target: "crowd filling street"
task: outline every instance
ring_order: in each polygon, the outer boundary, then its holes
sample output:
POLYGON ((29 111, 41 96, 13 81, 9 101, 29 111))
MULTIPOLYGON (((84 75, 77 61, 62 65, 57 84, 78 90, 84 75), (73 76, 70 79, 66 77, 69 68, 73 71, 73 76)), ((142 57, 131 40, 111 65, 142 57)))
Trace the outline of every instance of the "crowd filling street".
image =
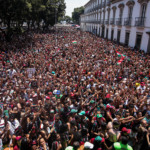
POLYGON ((54 31, 44 33, 29 31, 18 37, 12 36, 12 41, 8 43, 3 39, 0 43, 0 127, 0 150, 64 150, 150 150, 150 56, 141 51, 122 46, 96 36, 87 32, 83 32, 72 27, 61 27, 54 31))

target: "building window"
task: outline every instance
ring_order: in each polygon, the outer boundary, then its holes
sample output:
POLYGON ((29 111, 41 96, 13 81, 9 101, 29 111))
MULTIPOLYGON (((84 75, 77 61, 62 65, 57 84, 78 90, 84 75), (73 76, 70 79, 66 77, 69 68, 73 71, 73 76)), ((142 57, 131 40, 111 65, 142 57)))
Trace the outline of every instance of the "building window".
POLYGON ((114 30, 112 28, 111 35, 111 41, 113 41, 114 34, 114 30))
POLYGON ((125 39, 125 45, 128 46, 129 44, 129 40, 130 32, 126 32, 125 39))
POLYGON ((108 20, 109 22, 110 15, 110 11, 108 11, 108 20))
POLYGON ((141 18, 145 18, 146 12, 146 4, 143 4, 141 7, 141 18))
POLYGON ((116 9, 114 9, 113 12, 113 19, 115 19, 116 9))
POLYGON ((135 48, 139 49, 140 51, 142 37, 142 34, 137 34, 136 39, 136 43, 135 48))
POLYGON ((122 18, 123 14, 123 8, 120 8, 120 11, 119 18, 122 18))
POLYGON ((131 18, 132 18, 133 7, 131 6, 130 5, 129 10, 128 17, 131 18))
POLYGON ((117 35, 117 41, 118 45, 120 41, 120 36, 121 32, 122 31, 118 30, 117 35))
POLYGON ((108 28, 106 31, 106 39, 108 39, 108 28))

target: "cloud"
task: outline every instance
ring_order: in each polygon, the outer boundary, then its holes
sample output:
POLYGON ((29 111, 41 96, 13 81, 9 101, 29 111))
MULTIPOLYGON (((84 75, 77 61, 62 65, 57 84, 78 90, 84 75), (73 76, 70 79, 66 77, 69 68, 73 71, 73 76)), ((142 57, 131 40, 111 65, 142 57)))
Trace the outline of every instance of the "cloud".
POLYGON ((71 18, 72 15, 72 11, 73 13, 74 8, 80 7, 85 5, 89 0, 65 0, 66 4, 66 15, 70 16, 71 18))

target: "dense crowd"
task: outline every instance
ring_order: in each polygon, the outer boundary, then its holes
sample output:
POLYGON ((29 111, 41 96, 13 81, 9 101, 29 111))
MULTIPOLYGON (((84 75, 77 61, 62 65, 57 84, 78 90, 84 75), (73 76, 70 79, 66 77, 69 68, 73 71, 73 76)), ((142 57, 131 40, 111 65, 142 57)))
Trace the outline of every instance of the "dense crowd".
POLYGON ((33 33, 35 32, 26 33, 18 38, 13 36, 12 41, 8 43, 3 41, 1 46, 0 59, 0 150, 4 149, 25 150, 118 150, 150 150, 150 60, 150 56, 144 53, 125 47, 115 44, 110 41, 97 37, 89 33, 77 30, 72 27, 65 27, 63 28, 57 28, 57 32, 47 33, 33 33))

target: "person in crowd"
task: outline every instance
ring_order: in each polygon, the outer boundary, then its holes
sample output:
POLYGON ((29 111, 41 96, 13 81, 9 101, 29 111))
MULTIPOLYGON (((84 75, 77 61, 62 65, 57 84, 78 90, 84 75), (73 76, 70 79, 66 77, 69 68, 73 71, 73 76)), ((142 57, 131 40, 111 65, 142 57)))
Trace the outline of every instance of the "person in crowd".
POLYGON ((138 50, 116 44, 111 41, 103 39, 87 32, 83 32, 72 27, 59 27, 57 30, 57 37, 54 29, 50 30, 46 32, 31 30, 19 36, 14 35, 12 41, 8 42, 4 41, 0 41, 0 149, 11 148, 15 150, 94 150, 122 150, 149 150, 150 146, 150 67, 150 55, 138 50))

